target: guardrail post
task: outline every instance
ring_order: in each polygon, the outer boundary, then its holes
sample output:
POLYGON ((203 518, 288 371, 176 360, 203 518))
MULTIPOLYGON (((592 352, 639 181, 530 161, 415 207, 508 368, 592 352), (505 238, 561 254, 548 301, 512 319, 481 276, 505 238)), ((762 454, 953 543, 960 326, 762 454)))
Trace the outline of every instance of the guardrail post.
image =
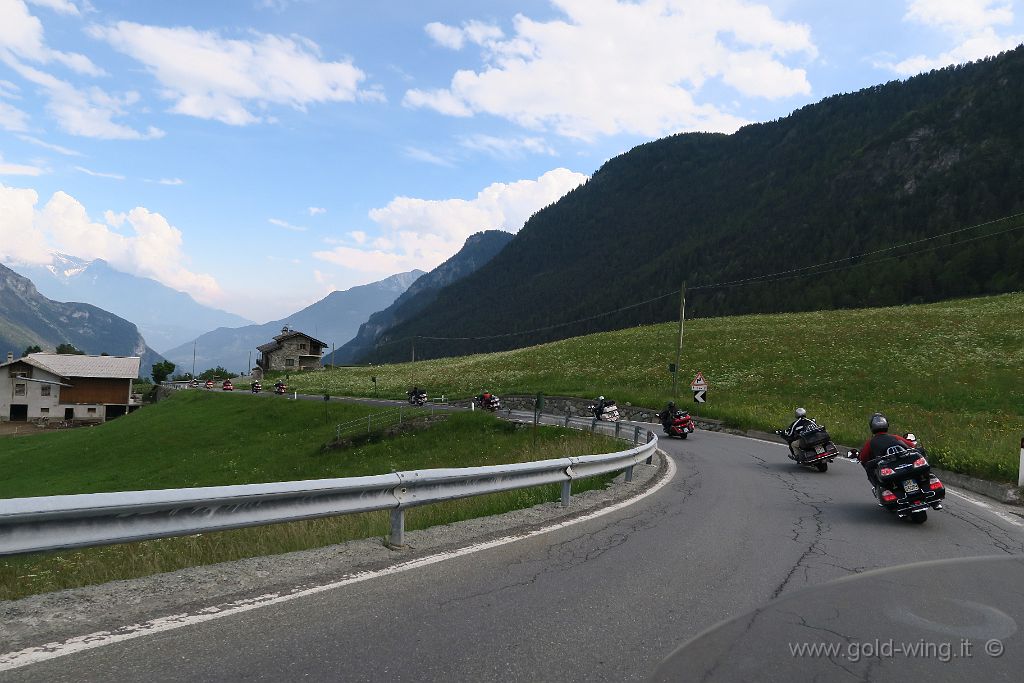
POLYGON ((617 421, 616 420, 615 427, 615 436, 617 439, 620 435, 620 431, 621 423, 617 421))
POLYGON ((598 417, 597 419, 596 417, 592 419, 591 428, 591 432, 594 433, 596 432, 596 428, 598 421, 598 417))
POLYGON ((634 430, 634 445, 638 445, 640 441, 640 436, 641 428, 642 427, 636 426, 634 430))
POLYGON ((564 425, 567 429, 568 428, 570 423, 570 415, 567 414, 565 417, 564 425))
POLYGON ((625 482, 631 482, 633 478, 633 466, 631 465, 625 469, 625 482))
POLYGON ((561 495, 561 507, 568 507, 570 503, 571 493, 571 480, 567 480, 562 482, 561 495))
POLYGON ((368 421, 367 427, 368 431, 368 435, 371 432, 372 428, 372 415, 368 415, 367 419, 368 421))
POLYGON ((1020 455, 1019 471, 1018 480, 1018 486, 1024 488, 1024 436, 1022 436, 1020 446, 1021 446, 1020 455))
POLYGON ((393 508, 390 513, 391 528, 389 540, 390 545, 398 547, 404 546, 404 508, 393 508))
POLYGON ((402 423, 403 417, 403 406, 400 405, 398 411, 399 409, 399 425, 403 424, 402 423))

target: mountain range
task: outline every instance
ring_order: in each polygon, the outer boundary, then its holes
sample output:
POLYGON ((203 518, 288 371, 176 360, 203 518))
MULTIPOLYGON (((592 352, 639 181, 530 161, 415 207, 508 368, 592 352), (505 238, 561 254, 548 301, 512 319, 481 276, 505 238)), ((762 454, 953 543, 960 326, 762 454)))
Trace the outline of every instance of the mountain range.
POLYGON ((256 347, 270 341, 286 325, 295 330, 304 332, 328 344, 341 344, 353 337, 361 324, 373 313, 388 307, 425 272, 418 270, 392 275, 381 281, 337 291, 286 318, 259 325, 253 324, 235 328, 222 327, 200 335, 196 339, 169 350, 164 355, 178 366, 177 372, 191 372, 193 367, 193 348, 195 352, 195 368, 197 372, 218 366, 234 371, 244 370, 250 362, 253 366, 257 359, 256 347))
POLYGON ((439 266, 418 279, 388 307, 369 316, 368 320, 360 326, 355 337, 340 347, 334 355, 327 358, 324 362, 343 365, 354 363, 373 351, 380 340, 386 343, 386 330, 413 316, 433 302, 442 289, 474 272, 494 258, 513 238, 512 234, 499 230, 488 230, 470 236, 458 252, 439 266))
POLYGON ((61 301, 78 301, 91 304, 134 322, 150 345, 161 350, 169 349, 191 340, 203 332, 219 327, 248 325, 254 322, 240 316, 200 304, 187 294, 170 288, 152 279, 132 275, 116 270, 102 259, 86 260, 65 254, 55 253, 50 264, 42 265, 10 264, 13 270, 32 280, 40 293, 49 298, 61 301))
POLYGON ((55 350, 58 345, 67 343, 86 353, 97 355, 103 353, 120 356, 141 356, 140 376, 149 377, 153 363, 163 359, 148 346, 135 324, 90 304, 57 302, 41 295, 29 279, 0 264, 0 358, 5 359, 8 352, 13 353, 15 358, 21 357, 26 348, 37 344, 45 350, 55 350))
MULTIPOLYGON (((585 183, 533 216, 503 250, 477 271, 437 292, 430 304, 387 330, 386 341, 366 357, 371 361, 406 360, 415 337, 418 358, 497 350, 678 317, 680 283, 688 282, 687 317, 891 305, 1024 289, 1024 220, 1024 130, 1024 46, 998 56, 828 98, 774 121, 746 126, 731 134, 686 133, 646 143, 608 161, 585 183)), ((813 330, 801 343, 813 343, 813 330)))

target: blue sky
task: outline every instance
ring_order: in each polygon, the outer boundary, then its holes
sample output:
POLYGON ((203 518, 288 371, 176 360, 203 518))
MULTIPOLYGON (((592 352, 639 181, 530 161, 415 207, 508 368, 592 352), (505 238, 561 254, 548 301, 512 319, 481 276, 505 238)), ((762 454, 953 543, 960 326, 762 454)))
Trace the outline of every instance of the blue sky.
POLYGON ((154 278, 207 303, 262 321, 281 317, 331 292, 414 268, 431 269, 458 249, 468 234, 493 227, 516 232, 530 215, 580 183, 609 158, 646 141, 676 132, 704 130, 731 132, 744 123, 773 119, 821 98, 1006 50, 1024 41, 1024 0, 899 0, 825 3, 811 0, 528 0, 519 2, 252 0, 158 2, 85 0, 0 0, 0 261, 45 262, 51 250, 107 260, 122 270, 154 278))

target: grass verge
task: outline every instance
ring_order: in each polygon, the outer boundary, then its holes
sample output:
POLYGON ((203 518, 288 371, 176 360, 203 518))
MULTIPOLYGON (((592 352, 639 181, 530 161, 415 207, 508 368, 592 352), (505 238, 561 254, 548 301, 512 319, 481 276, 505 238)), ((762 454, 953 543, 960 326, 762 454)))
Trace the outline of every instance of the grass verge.
MULTIPOLYGON (((481 413, 455 413, 439 424, 341 450, 324 450, 321 446, 333 437, 335 422, 376 408, 328 403, 330 424, 323 417, 324 403, 187 392, 102 426, 6 441, 0 457, 0 480, 5 497, 185 486, 199 486, 296 479, 367 475, 406 470, 498 464, 621 450, 622 442, 581 432, 547 427, 538 430, 535 444, 531 431, 481 413)), ((387 535, 389 526, 388 513, 363 514, 81 550, 0 559, 0 600, 120 579, 126 579, 194 566, 323 546, 355 539, 387 535)), ((558 486, 546 486, 414 508, 406 517, 410 530, 503 512, 559 499, 558 486)), ((611 476, 575 482, 574 492, 604 487, 611 476)))

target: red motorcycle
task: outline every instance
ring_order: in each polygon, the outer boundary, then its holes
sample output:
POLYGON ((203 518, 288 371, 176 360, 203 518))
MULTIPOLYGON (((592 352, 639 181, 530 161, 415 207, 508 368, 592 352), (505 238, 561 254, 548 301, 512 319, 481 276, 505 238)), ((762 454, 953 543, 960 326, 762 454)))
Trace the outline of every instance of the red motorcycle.
POLYGON ((676 437, 686 439, 689 434, 696 431, 695 423, 687 411, 677 410, 670 421, 666 421, 663 425, 664 432, 670 437, 676 437))

